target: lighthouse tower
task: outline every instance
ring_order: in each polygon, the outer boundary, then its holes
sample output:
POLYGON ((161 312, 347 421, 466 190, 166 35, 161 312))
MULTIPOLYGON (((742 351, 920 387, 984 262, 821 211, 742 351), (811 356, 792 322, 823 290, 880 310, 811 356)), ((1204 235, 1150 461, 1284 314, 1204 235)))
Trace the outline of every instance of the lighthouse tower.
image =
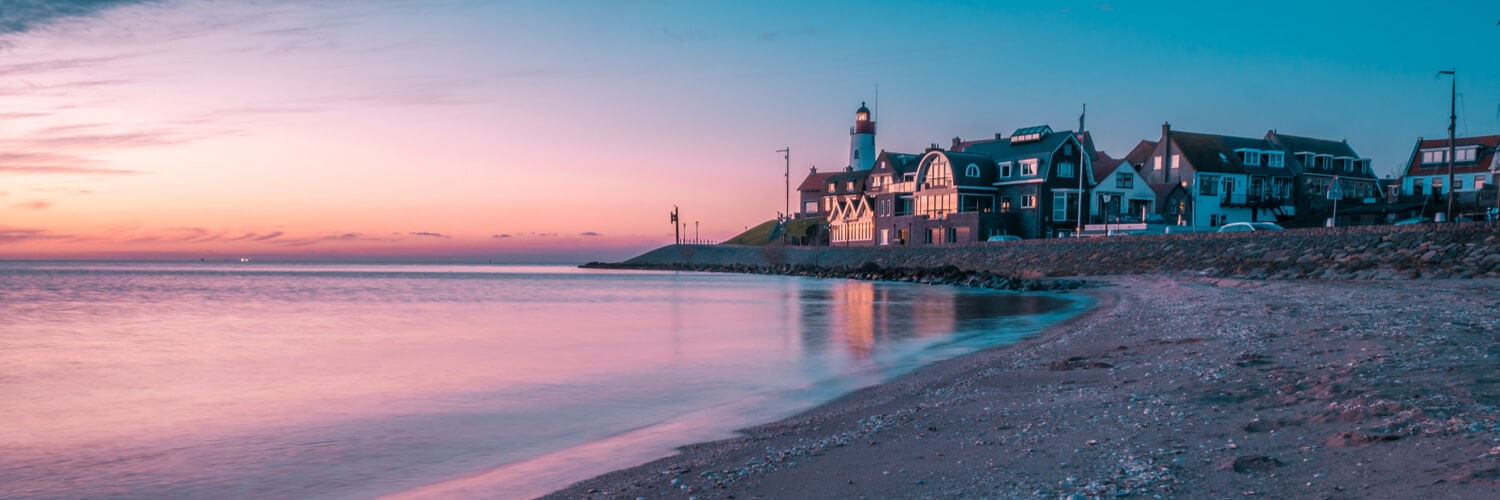
POLYGON ((850 129, 851 140, 849 166, 855 170, 870 170, 873 166, 876 159, 875 142, 875 122, 871 120, 871 112, 863 101, 856 112, 855 126, 850 129))

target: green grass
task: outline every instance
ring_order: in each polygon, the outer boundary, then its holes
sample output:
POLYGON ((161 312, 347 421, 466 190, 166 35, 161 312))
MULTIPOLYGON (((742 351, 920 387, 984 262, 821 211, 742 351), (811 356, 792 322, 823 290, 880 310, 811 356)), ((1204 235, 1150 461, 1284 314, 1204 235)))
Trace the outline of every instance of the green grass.
MULTIPOLYGON (((722 242, 722 244, 729 244, 759 246, 771 243, 770 238, 776 224, 776 220, 772 219, 758 225, 734 237, 722 242)), ((793 219, 788 225, 787 232, 792 235, 804 235, 806 230, 809 226, 821 224, 825 221, 821 218, 793 219)))

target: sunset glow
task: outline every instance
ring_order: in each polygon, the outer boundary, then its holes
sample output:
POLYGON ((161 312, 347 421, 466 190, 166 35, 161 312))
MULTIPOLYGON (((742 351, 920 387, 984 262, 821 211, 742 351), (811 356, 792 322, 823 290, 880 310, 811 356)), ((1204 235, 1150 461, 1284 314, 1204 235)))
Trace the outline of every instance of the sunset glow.
POLYGON ((1500 42, 1500 29, 1439 9, 1303 7, 1307 31, 1267 22, 1277 8, 1079 3, 1073 5, 904 7, 878 4, 761 7, 754 4, 428 1, 314 2, 271 0, 122 0, 109 2, 27 2, 0 15, 0 258, 335 258, 560 261, 622 258, 672 241, 671 207, 680 205, 688 233, 710 241, 728 238, 783 211, 785 166, 777 149, 790 147, 793 186, 814 166, 826 172, 847 165, 848 130, 860 101, 870 101, 881 127, 876 148, 905 151, 1047 122, 1070 128, 1083 102, 1100 149, 1121 153, 1168 121, 1187 129, 1257 136, 1272 128, 1318 137, 1348 138, 1384 174, 1396 172, 1414 137, 1446 132, 1446 83, 1432 79, 1436 70, 1457 65, 1468 111, 1459 133, 1493 133, 1500 77, 1482 54, 1500 42), (897 26, 912 18, 943 19, 942 38, 897 26), (1386 33, 1396 24, 1411 27, 1399 38, 1386 33))

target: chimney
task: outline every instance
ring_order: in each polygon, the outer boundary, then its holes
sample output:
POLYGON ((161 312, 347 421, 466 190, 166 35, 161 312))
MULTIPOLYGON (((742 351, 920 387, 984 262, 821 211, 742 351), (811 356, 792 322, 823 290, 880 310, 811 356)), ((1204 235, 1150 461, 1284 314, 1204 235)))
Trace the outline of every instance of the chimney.
POLYGON ((810 168, 810 174, 816 174, 817 172, 815 165, 810 168))
POLYGON ((954 149, 954 150, 958 149, 961 143, 962 142, 960 137, 955 136, 952 140, 952 145, 950 149, 954 149))
POLYGON ((1003 134, 1001 133, 995 133, 993 138, 997 141, 999 141, 1003 139, 1003 134))
POLYGON ((941 150, 938 145, 937 143, 931 143, 927 151, 928 152, 934 151, 941 150))
POLYGON ((1162 126, 1162 135, 1163 141, 1170 136, 1170 132, 1171 130, 1169 122, 1164 122, 1162 126))

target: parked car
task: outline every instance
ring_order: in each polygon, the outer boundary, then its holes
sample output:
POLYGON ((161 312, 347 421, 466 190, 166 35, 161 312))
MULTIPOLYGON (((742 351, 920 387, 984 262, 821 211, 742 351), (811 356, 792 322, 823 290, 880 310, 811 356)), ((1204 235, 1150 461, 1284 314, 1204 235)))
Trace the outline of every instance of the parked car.
POLYGON ((1011 235, 992 235, 987 238, 986 242, 995 242, 1018 241, 1022 239, 1019 236, 1011 235))
POLYGON ((1221 233, 1230 232, 1244 232, 1267 231, 1277 231, 1284 230, 1283 227, 1273 223, 1265 222, 1232 222, 1219 227, 1217 231, 1221 233))
POLYGON ((1405 219, 1394 222, 1393 225, 1410 225, 1428 223, 1432 222, 1432 218, 1422 217, 1414 217, 1412 218, 1405 219))

